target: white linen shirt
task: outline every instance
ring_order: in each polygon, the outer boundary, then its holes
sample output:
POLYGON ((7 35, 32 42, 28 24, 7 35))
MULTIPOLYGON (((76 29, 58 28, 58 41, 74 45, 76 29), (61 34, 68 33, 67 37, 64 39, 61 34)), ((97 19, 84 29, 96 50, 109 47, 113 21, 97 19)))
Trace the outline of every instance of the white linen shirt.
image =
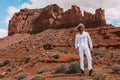
POLYGON ((83 31, 83 33, 82 34, 78 33, 76 34, 75 39, 75 46, 76 50, 78 48, 89 48, 90 46, 91 50, 93 48, 92 41, 88 32, 83 31))

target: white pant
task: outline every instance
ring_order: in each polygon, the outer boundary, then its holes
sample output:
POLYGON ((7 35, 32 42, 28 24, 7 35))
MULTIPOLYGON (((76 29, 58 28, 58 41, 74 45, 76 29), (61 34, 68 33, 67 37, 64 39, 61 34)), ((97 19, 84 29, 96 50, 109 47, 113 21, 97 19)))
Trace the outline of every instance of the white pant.
POLYGON ((79 50, 80 62, 80 67, 83 71, 84 69, 84 52, 86 56, 88 61, 88 70, 92 69, 92 60, 90 50, 89 48, 80 48, 79 46, 79 50))

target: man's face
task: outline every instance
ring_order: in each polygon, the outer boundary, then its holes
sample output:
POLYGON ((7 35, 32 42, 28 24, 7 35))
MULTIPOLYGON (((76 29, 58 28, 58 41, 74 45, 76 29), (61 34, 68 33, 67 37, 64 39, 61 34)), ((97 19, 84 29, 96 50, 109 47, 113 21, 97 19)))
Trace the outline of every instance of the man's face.
POLYGON ((80 27, 79 30, 80 31, 84 31, 84 27, 80 27))

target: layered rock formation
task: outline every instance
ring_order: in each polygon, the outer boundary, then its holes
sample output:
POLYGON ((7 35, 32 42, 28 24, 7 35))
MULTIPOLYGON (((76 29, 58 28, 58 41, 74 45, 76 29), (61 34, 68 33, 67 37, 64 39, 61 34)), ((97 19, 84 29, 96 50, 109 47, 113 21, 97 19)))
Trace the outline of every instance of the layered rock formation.
POLYGON ((98 9, 96 9, 95 14, 94 14, 84 11, 84 16, 83 16, 81 11, 79 7, 75 5, 72 6, 71 9, 68 10, 64 12, 63 9, 58 6, 59 5, 54 4, 52 5, 46 6, 45 8, 39 9, 30 9, 24 8, 26 9, 21 9, 20 12, 14 14, 14 15, 10 21, 9 22, 9 32, 8 34, 10 35, 18 33, 38 33, 46 29, 53 28, 57 29, 60 28, 65 28, 74 27, 80 23, 81 22, 85 24, 87 28, 92 27, 92 28, 94 27, 106 25, 105 17, 104 12, 104 10, 100 8, 98 9))

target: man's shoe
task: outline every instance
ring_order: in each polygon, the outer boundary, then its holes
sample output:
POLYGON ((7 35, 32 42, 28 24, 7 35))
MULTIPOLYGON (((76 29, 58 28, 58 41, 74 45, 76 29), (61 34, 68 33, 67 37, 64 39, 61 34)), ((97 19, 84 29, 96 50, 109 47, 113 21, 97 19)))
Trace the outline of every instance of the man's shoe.
POLYGON ((84 72, 81 68, 80 72, 81 70, 81 75, 84 75, 84 72))
POLYGON ((90 70, 89 71, 89 75, 90 77, 93 71, 92 69, 90 70))

